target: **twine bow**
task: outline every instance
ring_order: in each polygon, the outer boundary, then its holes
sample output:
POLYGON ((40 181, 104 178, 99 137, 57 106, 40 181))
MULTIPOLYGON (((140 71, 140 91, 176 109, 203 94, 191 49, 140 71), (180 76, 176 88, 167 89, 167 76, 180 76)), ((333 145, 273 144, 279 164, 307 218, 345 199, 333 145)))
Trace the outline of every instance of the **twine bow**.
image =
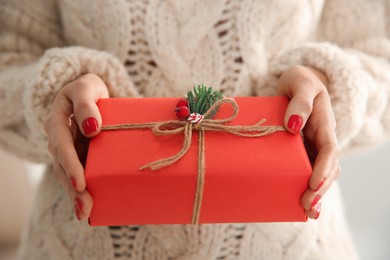
POLYGON ((230 122, 237 116, 239 109, 237 104, 233 99, 223 98, 214 103, 206 112, 203 120, 199 123, 195 124, 188 121, 172 120, 160 122, 138 123, 130 124, 108 125, 102 126, 102 130, 117 130, 124 129, 128 130, 135 129, 152 129, 153 133, 157 135, 168 135, 184 133, 184 140, 182 149, 175 155, 157 160, 140 167, 140 171, 146 169, 156 170, 173 164, 184 156, 191 146, 192 136, 192 131, 195 130, 199 132, 198 165, 198 172, 196 190, 191 224, 198 224, 199 220, 203 194, 205 174, 205 131, 224 132, 243 137, 259 137, 268 135, 278 131, 286 131, 283 126, 262 126, 266 119, 263 119, 254 125, 245 126, 239 125, 225 125, 224 123, 230 122), (231 105, 233 109, 233 113, 229 117, 222 119, 208 119, 207 117, 221 105, 225 103, 231 105))

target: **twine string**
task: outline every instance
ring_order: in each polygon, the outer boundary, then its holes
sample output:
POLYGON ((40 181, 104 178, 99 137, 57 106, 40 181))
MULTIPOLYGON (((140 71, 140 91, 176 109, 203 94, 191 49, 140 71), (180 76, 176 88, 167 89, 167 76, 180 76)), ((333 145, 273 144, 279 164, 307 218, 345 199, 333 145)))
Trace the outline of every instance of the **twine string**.
POLYGON ((198 143, 199 141, 198 156, 198 170, 197 183, 196 187, 194 203, 193 208, 193 212, 191 222, 193 224, 198 224, 199 222, 200 215, 203 196, 205 177, 205 133, 203 129, 199 129, 199 138, 198 143))
POLYGON ((146 169, 156 170, 173 164, 182 158, 190 148, 192 140, 192 131, 195 130, 199 132, 198 163, 198 172, 196 189, 191 224, 198 224, 200 215, 203 193, 205 177, 205 131, 219 132, 223 132, 242 137, 249 137, 251 138, 265 136, 280 131, 286 131, 283 126, 265 126, 261 125, 267 120, 263 119, 253 125, 225 125, 224 123, 230 122, 237 116, 239 109, 237 104, 233 99, 223 98, 214 103, 206 112, 202 121, 198 124, 194 124, 188 121, 172 120, 156 122, 110 125, 106 125, 102 126, 102 131, 111 130, 152 129, 152 132, 157 135, 170 135, 183 133, 183 146, 179 152, 172 156, 160 159, 146 164, 140 167, 140 171, 146 169), (232 106, 234 112, 229 116, 222 119, 208 119, 207 117, 223 104, 228 104, 232 106))
MULTIPOLYGON (((143 170, 149 168, 152 170, 156 170, 173 164, 177 161, 184 156, 189 149, 191 144, 192 136, 192 124, 190 123, 186 123, 183 130, 181 126, 179 129, 184 131, 184 141, 182 149, 176 154, 172 156, 165 158, 160 159, 156 161, 152 162, 140 167, 140 170, 143 170)), ((167 132, 161 131, 157 132, 160 134, 166 133, 167 134, 172 134, 176 132, 173 130, 167 130, 167 132)), ((183 131, 179 131, 177 132, 181 132, 183 131)))

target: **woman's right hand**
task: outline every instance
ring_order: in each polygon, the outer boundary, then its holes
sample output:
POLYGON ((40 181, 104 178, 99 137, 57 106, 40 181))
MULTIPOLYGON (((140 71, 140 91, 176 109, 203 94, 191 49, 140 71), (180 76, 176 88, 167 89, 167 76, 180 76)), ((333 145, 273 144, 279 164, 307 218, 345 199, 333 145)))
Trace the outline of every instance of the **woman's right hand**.
POLYGON ((45 123, 45 130, 47 134, 49 150, 52 155, 53 161, 54 173, 57 179, 68 193, 70 198, 74 203, 75 214, 79 220, 83 220, 89 217, 93 205, 92 197, 86 189, 86 184, 84 174, 84 167, 88 146, 88 138, 95 136, 100 132, 101 124, 102 119, 96 103, 99 98, 105 98, 109 97, 108 91, 107 87, 101 78, 94 74, 85 74, 63 87, 54 100, 51 110, 45 123))

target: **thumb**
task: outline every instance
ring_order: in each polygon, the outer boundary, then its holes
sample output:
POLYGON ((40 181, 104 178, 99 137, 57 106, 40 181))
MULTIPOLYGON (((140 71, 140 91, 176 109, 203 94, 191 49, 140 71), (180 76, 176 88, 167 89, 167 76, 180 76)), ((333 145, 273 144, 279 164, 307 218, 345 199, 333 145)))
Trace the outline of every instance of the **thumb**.
POLYGON ((284 121, 284 125, 289 132, 293 134, 298 134, 304 127, 313 109, 313 105, 315 96, 315 93, 308 93, 307 91, 306 95, 299 95, 293 96, 289 103, 285 115, 284 121))
POLYGON ((285 128, 292 134, 298 134, 303 129, 313 110, 314 103, 318 95, 325 90, 326 90, 327 78, 322 72, 312 68, 297 65, 292 67, 283 73, 278 82, 278 90, 280 95, 287 95, 290 99, 290 101, 285 114, 284 123, 285 128))
POLYGON ((102 120, 99 110, 96 104, 99 98, 105 98, 109 97, 107 86, 105 84, 97 75, 91 74, 87 74, 74 81, 72 84, 71 90, 66 94, 73 104, 74 116, 81 132, 87 137, 92 137, 97 135, 100 131, 102 120))

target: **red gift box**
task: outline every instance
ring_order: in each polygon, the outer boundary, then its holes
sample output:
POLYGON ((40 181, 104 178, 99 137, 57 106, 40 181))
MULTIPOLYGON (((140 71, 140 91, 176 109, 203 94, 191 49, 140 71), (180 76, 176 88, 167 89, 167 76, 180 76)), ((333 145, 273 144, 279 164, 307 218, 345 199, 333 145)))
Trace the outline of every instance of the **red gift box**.
MULTIPOLYGON (((190 149, 180 160, 171 165, 155 171, 148 169, 140 170, 140 167, 150 162, 176 154, 183 146, 183 134, 165 135, 156 135, 149 129, 125 129, 104 131, 90 141, 85 173, 87 188, 93 198, 93 207, 89 220, 91 226, 142 224, 191 224, 198 174, 198 132, 194 129, 190 149)), ((203 196, 198 223, 267 222, 307 221, 300 197, 307 188, 312 169, 300 135, 293 135, 287 132, 277 132, 261 137, 244 137, 225 132, 205 131, 205 171, 203 196)), ((176 120, 175 109, 178 98, 132 98, 122 99, 99 99, 98 104, 104 125, 132 124, 176 120)), ((288 100, 284 97, 239 97, 235 99, 239 107, 239 113, 228 125, 254 125, 261 119, 266 119, 265 126, 282 126, 288 100)), ((222 104, 215 118, 226 118, 232 113, 232 109, 222 104)))

